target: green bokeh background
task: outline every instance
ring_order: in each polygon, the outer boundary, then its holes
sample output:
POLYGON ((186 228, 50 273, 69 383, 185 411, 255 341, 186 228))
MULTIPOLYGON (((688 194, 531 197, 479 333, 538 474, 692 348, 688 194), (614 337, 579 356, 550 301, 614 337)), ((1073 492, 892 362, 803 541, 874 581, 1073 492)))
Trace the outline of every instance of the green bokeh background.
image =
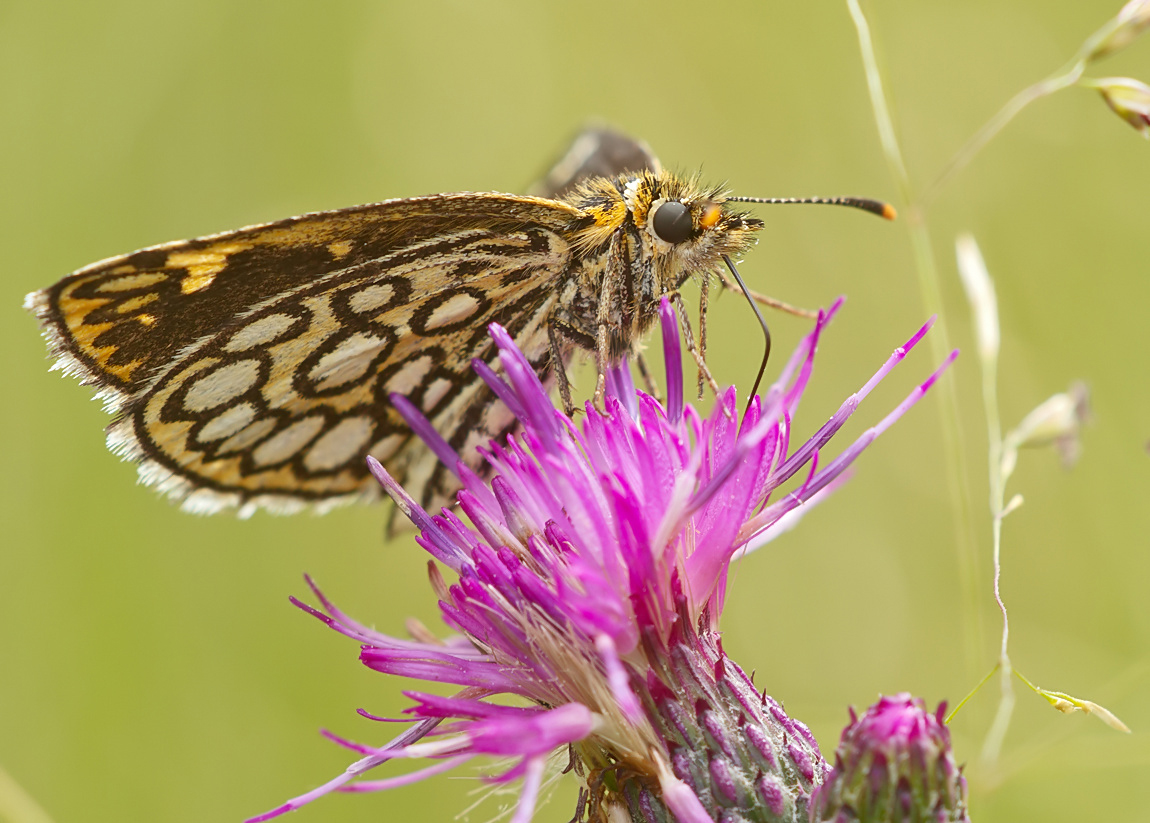
MULTIPOLYGON (((899 201, 876 136, 852 26, 843 2, 614 3, 466 2, 4 2, 0 6, 0 324, 3 343, 0 592, 0 766, 57 821, 239 820, 331 778, 353 758, 316 735, 318 727, 377 744, 393 731, 355 717, 355 706, 394 715, 404 704, 399 685, 358 665, 357 648, 288 605, 309 571, 351 615, 398 634, 409 615, 437 625, 422 555, 409 538, 383 543, 384 508, 353 508, 318 517, 194 518, 133 483, 135 472, 103 448, 104 413, 74 381, 51 373, 33 320, 18 308, 23 295, 91 261, 142 246, 307 211, 444 190, 523 190, 590 117, 646 138, 670 168, 697 169, 747 195, 864 194, 899 201)), ((1004 593, 1012 609, 1014 662, 1037 683, 1101 701, 1136 729, 1125 737, 1084 716, 1063 717, 1022 693, 999 767, 981 768, 977 755, 997 701, 993 683, 953 724, 956 753, 968 766, 975 821, 1146 821, 1150 802, 1148 490, 1150 147, 1088 91, 1074 88, 1027 110, 935 203, 929 216, 952 343, 968 350, 953 370, 962 423, 962 454, 978 551, 976 603, 964 597, 937 395, 927 399, 861 459, 855 479, 794 531, 738 567, 724 620, 726 649, 832 750, 849 704, 868 705, 879 692, 909 691, 956 702, 994 663, 998 626, 990 591, 984 418, 967 311, 952 263, 955 233, 973 231, 997 280, 1002 322, 1001 402, 1007 426, 1076 378, 1091 384, 1095 413, 1078 467, 1066 473, 1053 452, 1026 453, 1011 486, 1027 503, 1006 521, 1004 593)), ((1121 5, 1117 0, 880 1, 868 6, 911 176, 921 186, 1011 94, 1056 68, 1121 5)), ((828 335, 795 435, 810 434, 924 318, 905 222, 891 226, 844 209, 763 209, 769 224, 741 270, 753 286, 799 305, 819 306, 846 292, 850 301, 828 335)), ((378 795, 327 797, 292 820, 450 820, 478 797, 474 770, 378 795)), ((729 295, 714 307, 711 361, 722 383, 752 379, 760 335, 747 306, 729 295)), ((873 424, 935 365, 924 345, 862 406, 846 435, 873 424)), ((1150 77, 1150 37, 1095 72, 1150 77)), ((563 781, 536 819, 566 822, 573 811, 573 785, 563 781)), ((772 314, 777 351, 793 347, 806 323, 772 314)), ((492 820, 500 801, 487 800, 464 819, 492 820)))

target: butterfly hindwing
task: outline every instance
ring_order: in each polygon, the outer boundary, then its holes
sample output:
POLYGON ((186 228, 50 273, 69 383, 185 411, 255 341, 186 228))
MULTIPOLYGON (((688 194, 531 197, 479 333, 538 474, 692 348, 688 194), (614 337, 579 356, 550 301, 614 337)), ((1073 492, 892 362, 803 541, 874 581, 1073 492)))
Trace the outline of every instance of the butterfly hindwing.
POLYGON ((374 453, 423 503, 437 502, 452 486, 388 401, 392 391, 407 396, 461 453, 474 454, 471 446, 509 430, 514 422, 472 372, 470 359, 494 357, 486 327, 493 321, 507 326, 527 356, 546 370, 550 356, 545 320, 555 296, 554 279, 567 265, 571 253, 561 233, 572 214, 562 203, 525 197, 467 194, 408 199, 303 217, 145 250, 87 267, 31 299, 66 367, 97 386, 120 416, 108 432, 112 448, 141 461, 141 475, 194 510, 209 511, 233 505, 292 509, 304 504, 376 496, 363 457, 374 453))

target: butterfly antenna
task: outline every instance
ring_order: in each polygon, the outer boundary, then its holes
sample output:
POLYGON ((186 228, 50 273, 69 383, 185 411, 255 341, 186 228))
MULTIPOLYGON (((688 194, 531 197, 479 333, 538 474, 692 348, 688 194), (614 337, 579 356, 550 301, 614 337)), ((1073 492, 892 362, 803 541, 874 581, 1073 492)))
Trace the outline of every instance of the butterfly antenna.
MULTIPOLYGON (((731 196, 727 201, 761 204, 815 204, 844 206, 862 210, 893 221, 898 216, 895 208, 888 203, 868 198, 848 197, 774 198, 745 197, 731 196)), ((763 359, 748 399, 748 409, 760 385, 769 357, 771 346, 771 338, 768 326, 756 303, 729 256, 723 254, 723 259, 752 308, 762 328, 765 339, 765 347, 763 359)))
POLYGON ((893 220, 898 216, 894 207, 888 203, 867 198, 843 197, 779 198, 729 197, 727 201, 763 204, 818 204, 844 206, 860 209, 882 217, 889 220, 893 220))
POLYGON ((732 274, 755 314, 761 326, 765 340, 765 346, 762 361, 750 393, 748 394, 747 405, 748 410, 756 394, 764 374, 771 350, 771 337, 768 325, 730 257, 724 254, 722 259, 732 274))

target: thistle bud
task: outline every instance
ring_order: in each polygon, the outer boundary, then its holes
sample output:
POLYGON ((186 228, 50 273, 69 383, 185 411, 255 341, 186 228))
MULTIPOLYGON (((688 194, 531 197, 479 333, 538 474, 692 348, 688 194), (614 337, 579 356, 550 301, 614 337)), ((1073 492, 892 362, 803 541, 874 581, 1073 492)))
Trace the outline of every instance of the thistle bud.
POLYGON ((966 807, 966 782, 953 758, 948 730, 943 723, 945 702, 931 715, 921 699, 903 693, 892 697, 883 697, 860 718, 851 710, 851 722, 843 732, 830 776, 812 795, 810 823, 839 823, 843 821, 862 823, 969 823, 966 807))

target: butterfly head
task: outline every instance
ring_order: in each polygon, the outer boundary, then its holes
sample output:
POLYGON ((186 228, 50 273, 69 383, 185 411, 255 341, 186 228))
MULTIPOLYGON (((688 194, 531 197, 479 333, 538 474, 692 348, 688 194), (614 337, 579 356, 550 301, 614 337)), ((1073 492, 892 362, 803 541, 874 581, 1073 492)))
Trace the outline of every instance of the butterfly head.
POLYGON ((695 178, 684 178, 668 172, 643 171, 614 178, 594 178, 571 196, 569 202, 584 213, 576 229, 576 243, 584 250, 604 248, 623 232, 640 243, 642 256, 655 261, 657 267, 669 272, 684 273, 712 270, 720 265, 723 256, 739 256, 753 245, 755 232, 763 227, 762 221, 730 207, 731 200, 723 189, 704 189, 695 178))

